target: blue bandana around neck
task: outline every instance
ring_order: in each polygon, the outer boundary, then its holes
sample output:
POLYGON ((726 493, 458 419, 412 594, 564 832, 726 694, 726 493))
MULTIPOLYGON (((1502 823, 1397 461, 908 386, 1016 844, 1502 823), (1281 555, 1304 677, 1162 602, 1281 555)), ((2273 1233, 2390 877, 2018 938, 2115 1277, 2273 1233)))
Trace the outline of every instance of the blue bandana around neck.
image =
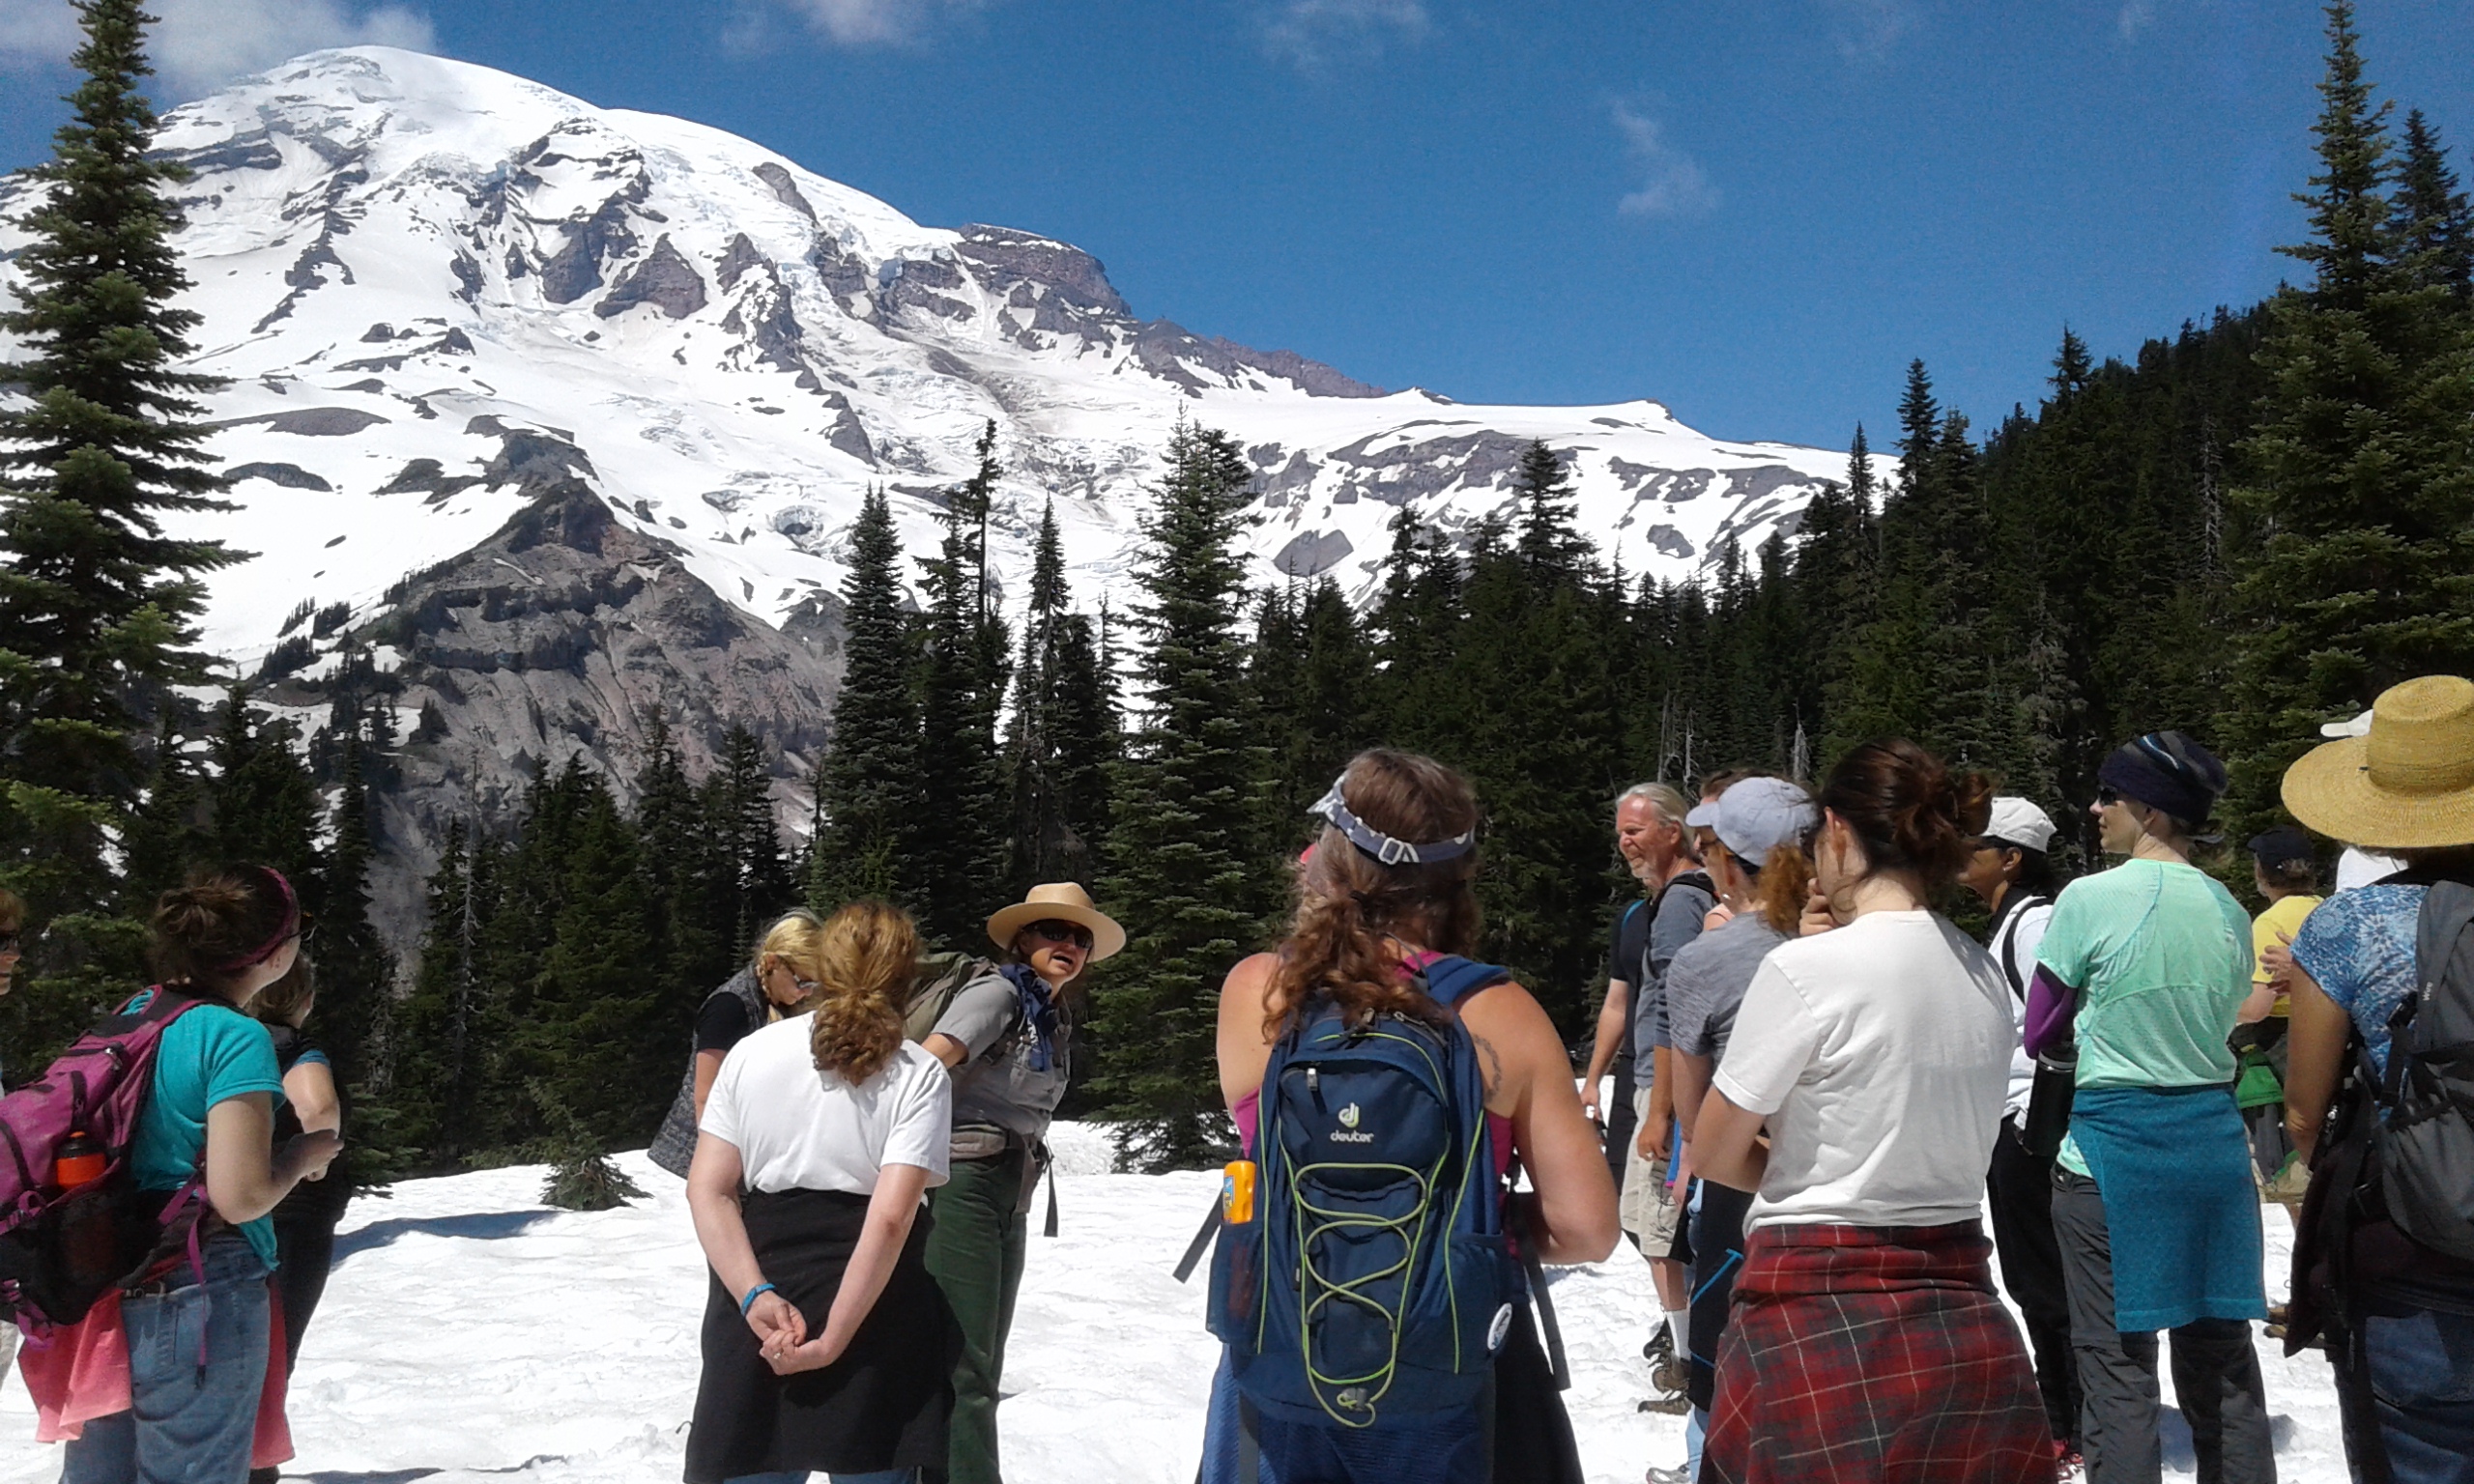
POLYGON ((1029 1064, 1033 1070, 1046 1071, 1051 1069, 1058 1019, 1050 985, 1027 964, 1010 963, 999 966, 999 971, 1016 988, 1022 1022, 1029 1035, 1029 1064))

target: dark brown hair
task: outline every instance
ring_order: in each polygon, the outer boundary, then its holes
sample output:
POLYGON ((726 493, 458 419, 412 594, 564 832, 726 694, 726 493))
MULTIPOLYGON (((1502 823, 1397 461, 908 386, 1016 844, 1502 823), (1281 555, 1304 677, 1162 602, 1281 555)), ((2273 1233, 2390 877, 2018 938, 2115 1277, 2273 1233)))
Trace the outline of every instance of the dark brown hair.
POLYGON ((0 931, 14 931, 23 927, 26 913, 25 903, 15 893, 4 887, 0 887, 0 931))
POLYGON ((1901 738, 1869 742, 1851 751, 1836 764, 1819 795, 1822 806, 1847 823, 1863 845, 1870 871, 1913 870, 1929 890, 1940 889, 1958 874, 1989 821, 1993 787, 1981 773, 1954 773, 1939 757, 1911 741, 1901 738))
POLYGON ((253 866, 228 866, 193 871, 183 885, 161 894, 154 915, 152 958, 161 982, 222 989, 233 975, 229 965, 260 949, 281 927, 288 908, 282 890, 267 870, 253 866))
POLYGON ((818 977, 820 987, 814 1006, 811 1045, 815 1065, 859 1085, 874 1077, 897 1053, 905 1035, 904 1005, 916 975, 922 945, 909 916, 881 900, 864 900, 842 906, 823 924, 818 947, 818 977))
POLYGON ((2319 890, 2319 874, 2316 863, 2309 858, 2296 858, 2273 862, 2254 861, 2259 878, 2272 888, 2293 894, 2312 894, 2319 890))
POLYGON ((315 997, 315 971, 310 956, 304 952, 296 956, 293 966, 284 976, 261 990, 248 1005, 248 1013, 263 1022, 292 1027, 296 1017, 315 997))
MULTIPOLYGON (((1474 953, 1482 920, 1472 882, 1479 863, 1477 850, 1432 864, 1386 865, 1357 848, 1338 827, 1325 828, 1298 878, 1295 916, 1265 999, 1265 1034, 1277 1037, 1299 1009, 1317 995, 1329 995, 1360 1025, 1387 1013, 1434 1021, 1445 1013, 1402 976, 1386 944, 1389 938, 1451 955, 1474 953)), ((1339 785, 1348 811, 1375 830, 1415 843, 1445 841, 1474 830, 1480 816, 1474 793, 1461 775, 1429 757, 1391 749, 1371 749, 1352 759, 1339 785)))

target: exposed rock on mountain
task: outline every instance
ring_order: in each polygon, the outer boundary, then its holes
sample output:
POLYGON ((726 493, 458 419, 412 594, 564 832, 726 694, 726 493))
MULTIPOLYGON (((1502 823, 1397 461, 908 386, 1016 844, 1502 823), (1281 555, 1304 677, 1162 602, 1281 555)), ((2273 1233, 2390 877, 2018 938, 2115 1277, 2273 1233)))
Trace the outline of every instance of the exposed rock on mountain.
MULTIPOLYGON (((1009 591, 1021 591, 1042 505, 1055 502, 1074 586, 1087 604, 1123 585, 1144 485, 1180 415, 1237 433, 1262 475, 1251 543, 1263 581, 1324 574, 1365 596, 1399 509, 1456 540, 1507 504, 1511 465, 1531 438, 1553 442, 1576 476, 1581 525, 1629 572, 1680 578, 1785 526, 1841 461, 1832 451, 1711 441, 1649 401, 1599 408, 1466 407, 1418 389, 1388 393, 1289 350, 1262 352, 1134 313, 1091 253, 1031 231, 986 225, 935 229, 745 140, 681 120, 596 107, 503 72, 369 46, 311 54, 169 114, 159 144, 193 169, 182 239, 204 326, 195 368, 232 379, 212 404, 237 513, 195 516, 180 527, 258 555, 214 578, 206 642, 253 670, 304 604, 322 615, 310 661, 291 635, 277 699, 308 707, 341 646, 376 647, 422 726, 388 834, 402 869, 420 866, 446 813, 504 798, 532 762, 583 748, 625 786, 634 777, 643 705, 661 700, 699 757, 734 718, 774 741, 785 822, 806 821, 799 786, 823 734, 837 671, 834 593, 862 490, 883 485, 912 552, 932 551, 943 492, 969 472, 975 438, 992 420, 1007 474, 995 497, 992 560, 1009 591)), ((0 182, 0 219, 21 215, 30 185, 0 182)), ((22 237, 0 225, 0 279, 22 237)))

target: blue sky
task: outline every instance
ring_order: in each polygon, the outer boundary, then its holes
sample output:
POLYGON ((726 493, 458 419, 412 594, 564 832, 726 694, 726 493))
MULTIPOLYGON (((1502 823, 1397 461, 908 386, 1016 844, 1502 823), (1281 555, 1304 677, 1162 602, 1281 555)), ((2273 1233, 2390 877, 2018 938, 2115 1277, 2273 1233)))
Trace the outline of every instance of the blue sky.
MULTIPOLYGON (((1423 385, 1466 401, 1581 403, 1654 396, 1707 432, 1842 445, 1857 419, 1886 431, 1908 358, 1925 357, 1946 400, 1984 422, 2035 396, 2065 321, 2105 355, 2269 291, 2289 266, 2270 249, 2296 237, 2322 43, 2319 8, 2303 0, 2051 0, 2034 6, 1934 0, 158 0, 166 92, 181 97, 308 46, 370 38, 518 71, 600 104, 682 114, 749 136, 930 223, 995 222, 1045 232, 1094 251, 1136 310, 1264 348, 1291 348, 1384 386, 1423 385)), ((2427 110, 2462 165, 2474 128, 2474 0, 2367 0, 2360 9, 2370 71, 2383 97, 2427 110)), ((0 0, 0 166, 39 158, 58 119, 65 0, 0 0)))

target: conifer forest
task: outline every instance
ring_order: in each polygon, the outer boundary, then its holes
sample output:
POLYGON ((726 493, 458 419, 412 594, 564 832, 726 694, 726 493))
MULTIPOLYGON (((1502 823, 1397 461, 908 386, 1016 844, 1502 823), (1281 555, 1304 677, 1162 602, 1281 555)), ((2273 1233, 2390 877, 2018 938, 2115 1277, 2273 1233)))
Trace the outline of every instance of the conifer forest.
POLYGON ((933 942, 987 952, 983 920, 1035 881, 1081 880, 1132 941, 1092 977, 1069 1112, 1115 1121, 1129 1167, 1201 1166, 1230 1139, 1212 1068, 1217 985, 1233 961, 1277 941, 1309 808, 1356 751, 1378 742, 1429 753, 1466 773, 1482 802, 1484 956, 1510 966, 1579 1046, 1606 980, 1607 924, 1633 888, 1611 845, 1612 801, 1628 785, 1748 767, 1810 780, 1854 742, 1899 733, 1988 773, 2063 821, 2056 851, 2074 870, 2093 859, 2086 810, 2105 753, 2143 729, 2184 728, 2229 759, 2230 838, 2275 824, 2284 768, 2389 684, 2420 673, 2474 673, 2474 219, 2450 143, 2365 77, 2349 5, 2332 4, 2304 237, 2282 292, 2161 331, 2127 358, 2099 360, 2061 326, 2040 402, 1979 419, 1939 398, 1928 359, 1909 366, 1894 426, 1852 429, 1846 470, 1789 535, 1723 553, 1706 581, 1657 584, 1611 567, 1576 520, 1559 450, 1533 443, 1489 522, 1447 541, 1403 507, 1369 595, 1321 581, 1251 586, 1239 549, 1255 475, 1237 442, 1197 414, 1176 431, 1141 519, 1141 566, 1104 607, 1076 607, 1052 513, 1024 607, 997 603, 987 567, 990 499, 1001 457, 992 426, 931 550, 905 550, 881 492, 864 507, 843 593, 847 662, 806 831, 777 829, 765 741, 742 728, 699 777, 653 717, 654 753, 627 797, 581 760, 545 761, 516 810, 454 826, 426 887, 426 928, 399 958, 369 919, 372 808, 424 730, 397 731, 384 674, 363 656, 329 681, 323 718, 272 709, 195 643, 201 579, 233 554, 158 534, 160 516, 216 507, 175 252, 179 167, 155 159, 135 5, 94 32, 6 327, 24 349, 0 406, 0 881, 27 899, 26 967, 0 1010, 0 1061, 16 1080, 145 978, 145 922, 154 897, 198 861, 263 861, 292 874, 318 922, 319 1025, 356 1111, 353 1178, 364 1182, 646 1143, 676 1091, 695 1010, 779 911, 880 896, 909 908, 933 942))

